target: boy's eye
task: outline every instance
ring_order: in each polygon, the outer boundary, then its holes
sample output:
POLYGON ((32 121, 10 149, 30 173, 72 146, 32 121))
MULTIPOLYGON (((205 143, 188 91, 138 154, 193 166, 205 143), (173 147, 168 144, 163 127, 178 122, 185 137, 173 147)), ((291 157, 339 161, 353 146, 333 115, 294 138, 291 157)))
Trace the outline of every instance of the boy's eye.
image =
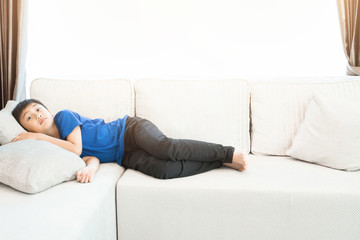
POLYGON ((40 108, 41 107, 37 108, 37 111, 41 110, 40 109, 40 108))
POLYGON ((27 120, 30 120, 31 118, 31 116, 28 116, 27 120))

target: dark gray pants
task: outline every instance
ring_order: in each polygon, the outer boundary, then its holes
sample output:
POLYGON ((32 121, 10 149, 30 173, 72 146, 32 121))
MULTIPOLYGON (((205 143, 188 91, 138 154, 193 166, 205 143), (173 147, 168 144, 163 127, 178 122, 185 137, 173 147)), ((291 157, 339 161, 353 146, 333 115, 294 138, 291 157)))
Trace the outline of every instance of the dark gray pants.
POLYGON ((166 136, 150 121, 142 118, 129 116, 126 122, 124 139, 125 141, 125 150, 121 165, 127 168, 134 169, 151 176, 162 179, 167 179, 188 176, 205 172, 217 168, 221 167, 223 163, 231 163, 234 151, 234 147, 194 140, 184 139, 173 139, 166 136))

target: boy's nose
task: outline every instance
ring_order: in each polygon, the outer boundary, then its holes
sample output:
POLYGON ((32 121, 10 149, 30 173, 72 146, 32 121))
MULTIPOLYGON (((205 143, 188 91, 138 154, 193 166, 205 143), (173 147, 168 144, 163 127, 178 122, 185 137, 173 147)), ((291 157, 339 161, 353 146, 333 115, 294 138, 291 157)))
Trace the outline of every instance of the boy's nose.
POLYGON ((40 119, 42 115, 40 113, 37 118, 38 121, 40 119))

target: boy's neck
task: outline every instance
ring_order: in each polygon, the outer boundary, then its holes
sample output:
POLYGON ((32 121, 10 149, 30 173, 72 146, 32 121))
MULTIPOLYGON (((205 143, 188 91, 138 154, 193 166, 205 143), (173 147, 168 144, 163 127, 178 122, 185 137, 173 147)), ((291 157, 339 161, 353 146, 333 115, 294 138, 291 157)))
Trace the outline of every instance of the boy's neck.
POLYGON ((55 123, 54 123, 47 133, 47 135, 51 136, 55 138, 60 138, 59 132, 57 127, 55 123))

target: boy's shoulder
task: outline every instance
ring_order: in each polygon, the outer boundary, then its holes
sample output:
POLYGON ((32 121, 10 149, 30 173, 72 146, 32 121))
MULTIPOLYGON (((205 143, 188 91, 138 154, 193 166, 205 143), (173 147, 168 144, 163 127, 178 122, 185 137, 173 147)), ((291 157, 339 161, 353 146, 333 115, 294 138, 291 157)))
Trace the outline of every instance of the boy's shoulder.
POLYGON ((79 119, 80 117, 81 116, 77 113, 73 111, 68 109, 63 109, 65 110, 62 110, 56 113, 54 117, 54 120, 66 118, 74 118, 74 117, 79 119))

